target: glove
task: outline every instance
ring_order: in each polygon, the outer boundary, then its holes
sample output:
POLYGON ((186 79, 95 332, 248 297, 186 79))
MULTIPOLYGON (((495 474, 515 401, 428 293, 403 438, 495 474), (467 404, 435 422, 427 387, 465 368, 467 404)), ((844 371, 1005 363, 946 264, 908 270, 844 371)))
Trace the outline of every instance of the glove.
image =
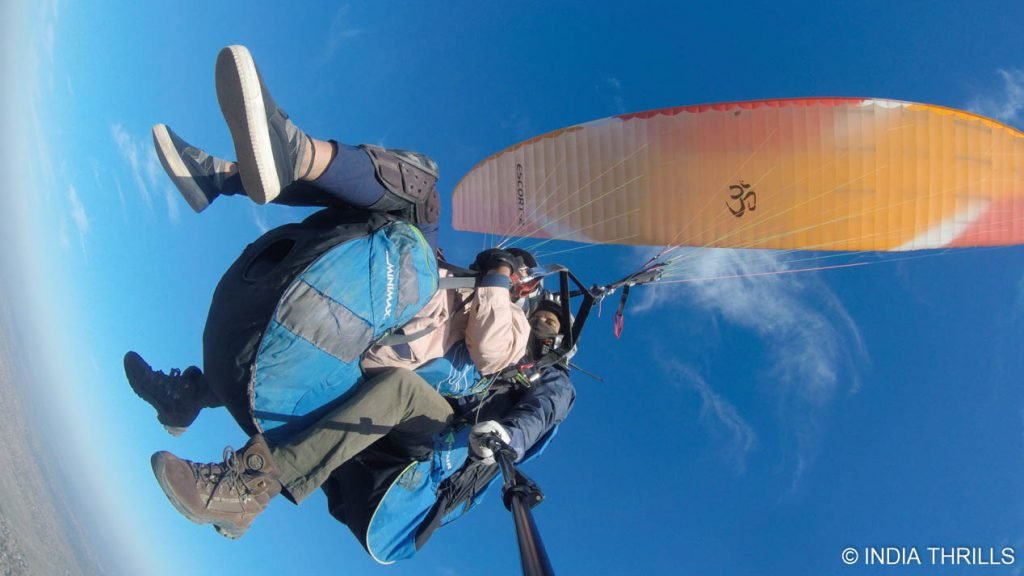
POLYGON ((485 464, 493 464, 495 461, 493 450, 485 446, 484 440, 493 435, 495 435, 507 444, 511 441, 510 433, 497 421, 492 420, 479 423, 473 426, 469 436, 470 450, 475 457, 485 464))
POLYGON ((492 248, 483 251, 478 254, 471 268, 485 273, 501 266, 508 266, 513 273, 517 271, 521 265, 520 261, 511 253, 502 249, 496 248, 492 248))

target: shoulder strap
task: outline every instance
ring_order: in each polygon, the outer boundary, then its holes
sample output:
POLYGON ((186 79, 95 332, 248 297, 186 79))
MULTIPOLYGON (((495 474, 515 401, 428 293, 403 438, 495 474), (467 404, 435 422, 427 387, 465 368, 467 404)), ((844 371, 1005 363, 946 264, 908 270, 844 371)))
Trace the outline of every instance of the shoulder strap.
POLYGON ((399 329, 398 331, 384 335, 373 344, 383 346, 394 346, 402 344, 406 344, 430 333, 435 330, 438 326, 429 326, 410 334, 406 334, 399 329))
POLYGON ((455 277, 469 277, 478 278, 482 276, 481 273, 470 269, 454 265, 444 260, 438 259, 437 263, 439 268, 447 270, 455 277))
POLYGON ((475 288, 480 278, 474 277, 449 276, 439 279, 438 288, 442 290, 459 289, 470 289, 475 288))
MULTIPOLYGON (((456 266, 438 259, 438 267, 448 270, 454 275, 438 279, 438 290, 472 289, 476 287, 481 276, 474 271, 456 266)), ((389 346, 394 346, 411 342, 428 334, 435 330, 438 326, 430 326, 407 335, 400 329, 377 340, 374 345, 389 346)), ((466 307, 475 295, 475 293, 464 300, 459 307, 453 314, 458 313, 466 307)))

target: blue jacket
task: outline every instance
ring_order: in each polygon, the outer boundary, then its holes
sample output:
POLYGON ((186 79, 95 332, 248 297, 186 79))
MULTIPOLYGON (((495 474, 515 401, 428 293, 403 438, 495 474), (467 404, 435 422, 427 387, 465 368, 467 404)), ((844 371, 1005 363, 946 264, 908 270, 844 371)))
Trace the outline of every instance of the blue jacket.
POLYGON ((570 380, 567 371, 553 367, 543 372, 539 381, 525 391, 513 408, 504 415, 499 421, 509 430, 511 437, 510 445, 522 459, 543 438, 553 431, 567 416, 575 400, 575 389, 570 380))
POLYGON ((372 447, 337 469, 323 486, 331 513, 348 526, 377 562, 388 563, 414 555, 438 528, 453 521, 478 504, 499 473, 497 464, 486 465, 469 457, 468 436, 473 423, 494 419, 506 426, 512 436, 512 445, 522 462, 540 454, 568 414, 575 400, 575 392, 566 369, 549 366, 529 388, 496 381, 485 393, 449 399, 455 409, 456 421, 450 429, 436 438, 432 451, 426 459, 414 460, 415 456, 389 444, 372 447))
POLYGON ((462 418, 472 424, 488 420, 497 420, 509 431, 511 438, 510 444, 521 461, 534 446, 566 418, 575 400, 575 390, 565 369, 553 366, 543 371, 539 379, 529 388, 518 387, 510 389, 499 384, 495 384, 496 391, 457 399, 453 406, 457 418, 462 418))

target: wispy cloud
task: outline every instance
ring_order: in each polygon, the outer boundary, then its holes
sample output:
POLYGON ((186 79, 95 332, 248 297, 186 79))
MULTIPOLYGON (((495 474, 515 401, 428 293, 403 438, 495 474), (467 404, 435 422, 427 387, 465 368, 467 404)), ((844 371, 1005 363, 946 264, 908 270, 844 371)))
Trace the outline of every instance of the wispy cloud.
POLYGON ((270 226, 268 222, 266 210, 256 205, 250 205, 250 210, 253 222, 259 230, 260 234, 264 234, 270 230, 270 226))
POLYGON ((595 84, 595 91, 600 95, 609 98, 617 114, 623 114, 627 112, 622 94, 622 85, 620 79, 613 77, 604 77, 599 84, 595 84))
POLYGON ((276 206, 271 207, 263 206, 250 202, 245 202, 249 207, 252 222, 256 227, 261 235, 274 228, 299 221, 305 218, 309 213, 308 209, 299 207, 281 206, 276 206))
POLYGON ((56 28, 59 18, 59 8, 57 0, 53 0, 42 5, 42 25, 41 23, 42 34, 39 40, 42 45, 42 49, 47 61, 48 82, 51 93, 54 87, 54 65, 56 45, 56 28))
POLYGON ((122 185, 119 178, 114 177, 114 181, 122 211, 122 215, 126 224, 128 221, 127 210, 127 206, 125 197, 122 185))
POLYGON ((93 177, 93 180, 97 188, 97 189, 101 189, 103 185, 102 182, 100 166, 97 160, 93 159, 91 162, 91 169, 93 177))
POLYGON ((44 44, 47 50, 47 54, 52 64, 55 44, 55 35, 54 30, 59 19, 59 4, 58 0, 51 0, 44 5, 44 16, 45 26, 47 30, 44 44))
POLYGON ((969 102, 968 109, 973 112, 994 118, 1005 123, 1019 125, 1024 121, 1024 70, 1012 69, 1007 70, 1001 69, 996 71, 1002 81, 1002 86, 995 93, 976 97, 969 102))
MULTIPOLYGON (((655 283, 640 291, 629 301, 630 313, 637 314, 646 313, 666 305, 672 305, 675 296, 673 292, 677 288, 666 286, 660 286, 655 283)), ((628 270, 648 261, 660 253, 663 248, 651 247, 636 247, 627 251, 618 263, 621 268, 628 270)))
POLYGON ((140 154, 144 154, 143 149, 138 141, 126 132, 120 124, 114 124, 111 128, 112 135, 124 160, 128 163, 135 184, 148 209, 152 209, 153 204, 149 189, 144 178, 143 165, 143 160, 140 160, 140 154))
POLYGON ((784 261, 776 253, 761 251, 717 250, 699 250, 686 260, 688 275, 694 278, 737 277, 732 279, 668 285, 645 291, 631 312, 652 311, 663 313, 667 306, 683 306, 708 310, 726 323, 756 333, 767 351, 767 361, 760 375, 774 386, 781 422, 797 446, 793 476, 795 484, 815 454, 821 423, 819 419, 822 409, 834 401, 840 388, 846 385, 851 393, 858 389, 857 367, 868 359, 857 326, 834 294, 812 274, 800 274, 748 277, 752 273, 787 269, 784 261))
MULTIPOLYGON (((31 83, 31 97, 28 101, 29 113, 31 128, 31 138, 34 142, 35 148, 37 168, 36 174, 41 175, 43 186, 39 187, 43 194, 43 201, 48 204, 55 198, 51 195, 57 193, 54 184, 54 173, 49 144, 46 136, 47 130, 43 117, 40 113, 40 107, 44 105, 39 84, 40 79, 36 76, 31 83)), ((34 49, 27 57, 32 63, 30 69, 34 74, 38 74, 39 59, 34 49)))
POLYGON ((71 220, 74 224, 79 238, 79 242, 84 256, 86 253, 86 247, 85 238, 89 231, 89 219, 84 205, 81 201, 74 186, 73 185, 68 187, 67 197, 71 220))
POLYGON ((348 4, 344 4, 335 10, 329 28, 324 50, 320 54, 317 62, 320 66, 329 63, 334 57, 340 47, 348 40, 356 38, 362 34, 362 30, 352 26, 350 19, 351 6, 348 4))
POLYGON ((149 139, 138 141, 143 153, 145 175, 150 186, 155 186, 159 182, 167 182, 166 178, 162 178, 163 174, 163 170, 160 164, 154 148, 149 139))
MULTIPOLYGON (((112 124, 111 133, 121 155, 129 167, 132 179, 145 205, 151 212, 154 208, 154 194, 163 196, 168 218, 172 223, 178 223, 180 219, 181 198, 164 177, 163 170, 153 147, 147 139, 134 137, 119 124, 112 124)), ((120 183, 115 175, 115 183, 123 209, 127 202, 120 183)))
POLYGON ((164 196, 168 213, 169 220, 174 224, 180 223, 180 207, 181 201, 180 196, 172 186, 164 186, 164 196))
POLYGON ((755 332, 775 351, 773 374, 780 384, 790 387, 807 400, 814 403, 823 403, 831 399, 839 382, 838 373, 849 364, 852 356, 864 354, 859 332, 838 299, 812 275, 783 275, 748 277, 766 270, 781 271, 786 269, 785 262, 772 252, 728 250, 701 250, 688 260, 688 269, 694 278, 736 277, 725 280, 717 280, 676 285, 661 290, 654 297, 665 298, 670 290, 675 295, 681 293, 703 308, 714 311, 727 321, 755 332))
POLYGON ((508 130, 512 132, 514 138, 518 140, 524 140, 538 132, 533 128, 533 124, 530 117, 518 111, 513 111, 503 117, 500 123, 500 127, 504 130, 508 130))
POLYGON ((737 408, 723 396, 715 391, 709 383, 691 367, 675 360, 670 360, 663 363, 663 369, 681 378, 680 381, 697 393, 701 399, 700 421, 713 435, 726 438, 725 455, 741 473, 745 471, 747 457, 757 442, 757 436, 753 428, 740 414, 737 408))

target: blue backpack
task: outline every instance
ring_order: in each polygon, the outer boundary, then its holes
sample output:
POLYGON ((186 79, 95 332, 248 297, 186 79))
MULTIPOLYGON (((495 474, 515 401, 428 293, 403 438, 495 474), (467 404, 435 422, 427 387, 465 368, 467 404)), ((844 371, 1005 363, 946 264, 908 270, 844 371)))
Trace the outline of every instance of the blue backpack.
POLYGON ((204 363, 207 379, 241 427, 251 435, 257 433, 287 434, 292 427, 302 427, 341 399, 361 379, 360 357, 374 342, 406 323, 430 300, 438 286, 437 261, 417 227, 380 214, 326 208, 301 222, 273 229, 251 244, 225 273, 215 292, 204 334, 204 363))
POLYGON ((363 353, 378 339, 409 321, 427 302, 436 291, 438 275, 434 256, 417 228, 402 221, 395 221, 381 227, 369 235, 352 239, 335 246, 315 261, 293 281, 284 293, 264 335, 254 365, 252 403, 253 414, 265 432, 304 417, 344 397, 361 377, 360 361, 363 353))

